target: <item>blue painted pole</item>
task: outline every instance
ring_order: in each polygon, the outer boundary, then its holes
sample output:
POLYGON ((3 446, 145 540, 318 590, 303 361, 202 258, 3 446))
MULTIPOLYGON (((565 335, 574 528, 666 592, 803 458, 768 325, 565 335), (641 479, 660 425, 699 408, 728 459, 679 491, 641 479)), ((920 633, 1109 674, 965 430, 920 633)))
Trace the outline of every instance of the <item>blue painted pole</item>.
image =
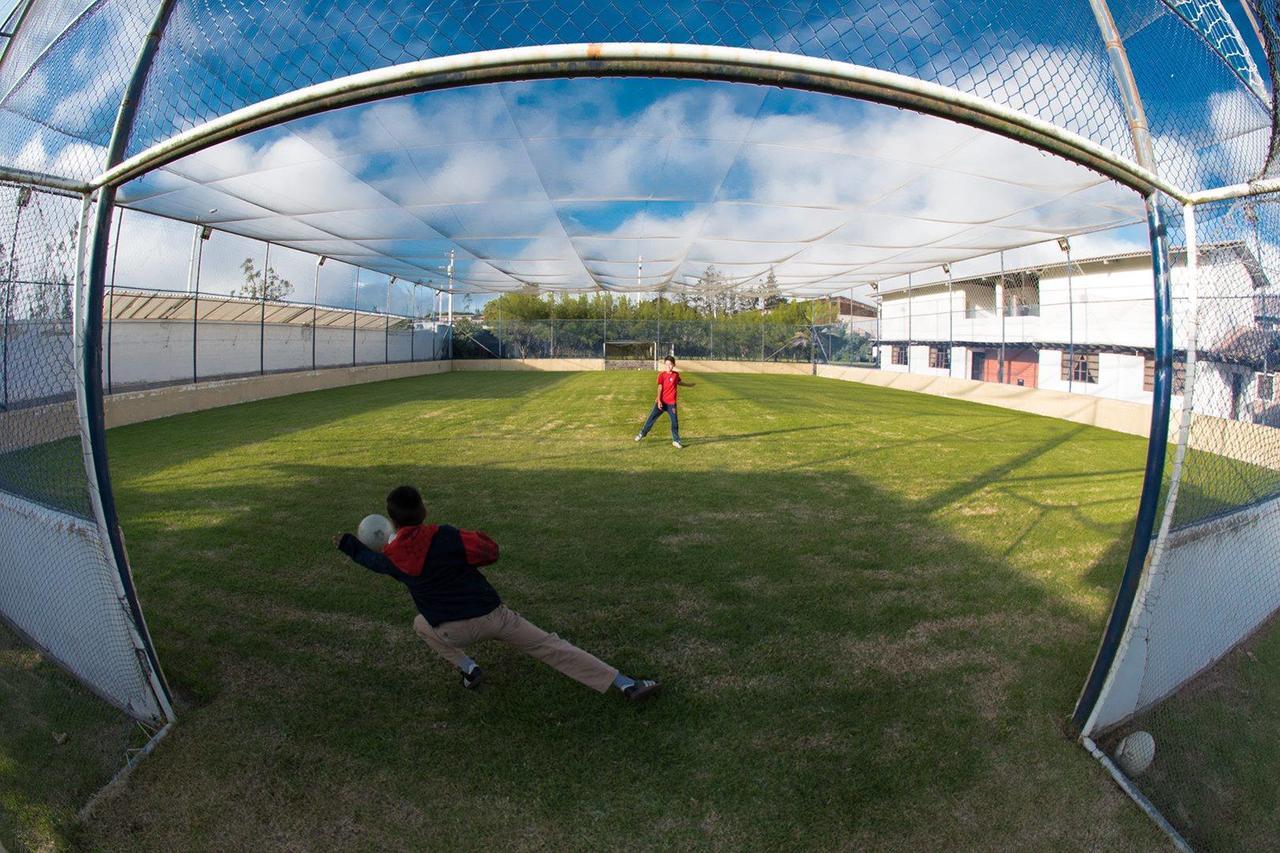
POLYGON ((1072 716, 1072 724, 1077 732, 1082 732, 1097 704, 1107 677, 1114 665, 1145 567, 1158 512, 1167 450, 1171 406, 1173 339, 1168 240, 1166 225, 1155 195, 1146 200, 1154 279, 1155 337, 1155 371, 1151 423, 1146 464, 1135 529, 1121 583, 1091 670, 1072 716))

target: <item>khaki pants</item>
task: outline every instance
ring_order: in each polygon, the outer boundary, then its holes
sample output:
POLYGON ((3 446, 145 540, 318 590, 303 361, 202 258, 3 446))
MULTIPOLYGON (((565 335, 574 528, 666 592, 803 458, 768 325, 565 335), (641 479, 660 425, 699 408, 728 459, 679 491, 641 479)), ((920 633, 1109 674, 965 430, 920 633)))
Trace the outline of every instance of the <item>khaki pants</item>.
POLYGON ((473 643, 493 639, 502 641, 547 664, 567 676, 601 693, 607 690, 618 674, 618 670, 552 633, 545 632, 505 606, 501 605, 489 614, 465 620, 450 621, 433 628, 420 613, 413 621, 413 630, 438 654, 458 667, 465 656, 462 650, 473 643))

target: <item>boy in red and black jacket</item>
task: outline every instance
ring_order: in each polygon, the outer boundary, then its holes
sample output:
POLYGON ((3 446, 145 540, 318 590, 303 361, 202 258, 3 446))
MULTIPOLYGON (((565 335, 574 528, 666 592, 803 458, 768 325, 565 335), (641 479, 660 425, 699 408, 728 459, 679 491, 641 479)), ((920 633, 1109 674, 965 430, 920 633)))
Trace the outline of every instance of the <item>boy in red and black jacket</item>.
POLYGON ((338 549, 366 568, 395 578, 408 589, 419 612, 413 622, 414 631, 438 654, 460 669, 464 687, 475 688, 483 677, 480 667, 462 650, 474 643, 491 639, 502 640, 602 694, 614 686, 632 701, 642 701, 658 691, 660 685, 650 680, 634 680, 554 634, 545 632, 505 606, 479 568, 496 562, 500 553, 497 544, 484 533, 442 525, 425 525, 426 508, 418 489, 402 485, 387 495, 386 511, 396 530, 381 553, 370 549, 349 533, 334 538, 338 549))

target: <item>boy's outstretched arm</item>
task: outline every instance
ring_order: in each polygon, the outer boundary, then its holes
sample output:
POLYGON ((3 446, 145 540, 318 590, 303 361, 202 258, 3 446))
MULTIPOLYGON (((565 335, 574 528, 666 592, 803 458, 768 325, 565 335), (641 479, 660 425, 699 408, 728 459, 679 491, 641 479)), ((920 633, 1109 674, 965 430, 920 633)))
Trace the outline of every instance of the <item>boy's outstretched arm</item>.
POLYGON ((333 536, 333 541, 336 547, 358 564, 372 571, 398 578, 405 577, 389 558, 383 554, 372 550, 360 542, 358 538, 349 533, 333 536))

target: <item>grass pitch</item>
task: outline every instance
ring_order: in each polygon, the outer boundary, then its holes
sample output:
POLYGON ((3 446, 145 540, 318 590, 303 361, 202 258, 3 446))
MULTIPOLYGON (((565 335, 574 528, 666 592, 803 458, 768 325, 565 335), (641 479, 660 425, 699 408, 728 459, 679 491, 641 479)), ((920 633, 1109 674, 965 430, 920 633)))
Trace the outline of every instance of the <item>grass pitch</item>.
POLYGON ((643 445, 631 441, 653 398, 652 374, 454 373, 277 399, 112 430, 110 447, 116 491, 143 607, 180 706, 181 724, 72 841, 99 850, 258 849, 972 849, 1161 849, 1160 835, 1061 729, 1088 667, 1123 563, 1141 479, 1145 442, 1131 436, 950 400, 801 376, 701 375, 680 397, 684 451, 671 448, 664 417, 643 445), (503 559, 486 572, 511 607, 633 674, 663 679, 666 693, 641 709, 592 692, 497 644, 475 649, 489 682, 474 695, 411 633, 412 604, 400 585, 350 564, 329 545, 402 481, 422 487, 433 519, 486 530, 503 546, 503 559))

